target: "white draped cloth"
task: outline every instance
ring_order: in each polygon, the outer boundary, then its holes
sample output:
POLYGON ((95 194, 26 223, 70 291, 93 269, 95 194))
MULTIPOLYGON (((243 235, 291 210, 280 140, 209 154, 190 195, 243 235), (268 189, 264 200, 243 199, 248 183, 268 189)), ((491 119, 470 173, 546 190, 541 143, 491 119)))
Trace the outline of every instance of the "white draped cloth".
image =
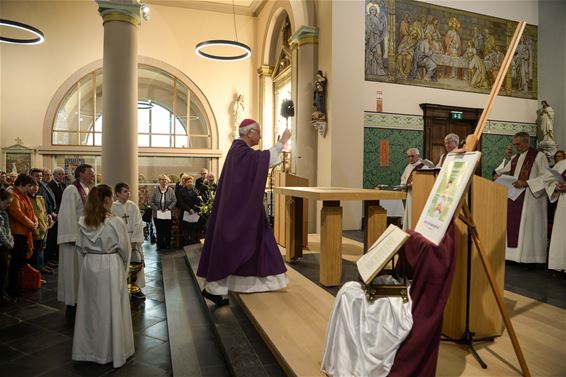
POLYGON ((134 353, 134 344, 129 295, 126 280, 131 251, 129 239, 125 225, 122 220, 114 216, 110 216, 97 228, 88 228, 84 223, 84 216, 80 220, 80 235, 77 241, 77 248, 83 256, 80 277, 72 354, 72 359, 80 361, 91 361, 102 364, 113 362, 113 366, 117 368, 123 365, 128 357, 134 353))
POLYGON ((329 320, 325 342, 325 348, 320 369, 329 376, 370 376, 374 377, 387 376, 393 364, 396 353, 400 346, 412 329, 413 322, 411 310, 413 304, 409 296, 409 302, 403 303, 402 297, 382 297, 370 303, 366 298, 365 293, 360 283, 351 281, 344 284, 336 296, 336 300, 329 320))
MULTIPOLYGON (((412 190, 409 186, 406 193, 405 210, 403 218, 403 223, 402 229, 405 230, 410 229, 412 222, 412 190)), ((407 185, 407 182, 411 174, 416 167, 424 162, 420 159, 414 163, 407 165, 401 177, 400 182, 401 185, 407 185)))
MULTIPOLYGON (((133 201, 129 200, 122 204, 120 201, 116 200, 112 206, 112 213, 123 220, 128 231, 129 238, 132 248, 131 262, 136 263, 143 263, 144 258, 142 245, 144 241, 143 224, 141 214, 138 206, 133 201)), ((142 268, 137 275, 136 285, 141 288, 145 287, 145 279, 144 268, 142 268)))
MULTIPOLYGON (((556 210, 554 218, 553 229, 550 243, 548 267, 550 269, 561 271, 566 269, 566 193, 556 191, 556 179, 549 179, 546 185, 546 190, 551 202, 557 202, 556 210)), ((561 160, 552 168, 562 174, 566 169, 566 160, 561 160)))
MULTIPOLYGON (((512 248, 506 245, 506 259, 522 263, 546 263, 547 237, 547 199, 545 193, 544 186, 541 179, 547 171, 548 163, 546 156, 542 153, 538 152, 530 172, 529 178, 527 182, 529 186, 525 190, 525 195, 522 209, 518 242, 517 248, 512 248)), ((519 176, 522 166, 528 152, 522 152, 519 157, 514 173, 515 178, 519 176)), ((511 170, 511 160, 506 164, 503 163, 495 170, 498 175, 505 174, 509 174, 511 170)))
MULTIPOLYGON (((77 300, 76 295, 79 279, 81 256, 77 253, 75 243, 78 236, 78 220, 83 215, 84 207, 79 191, 74 185, 70 185, 65 188, 62 196, 61 205, 58 214, 58 228, 57 241, 59 245, 58 287, 57 292, 57 300, 63 302, 67 305, 75 305, 77 300)), ((89 190, 87 186, 83 184, 83 188, 88 195, 89 190)))

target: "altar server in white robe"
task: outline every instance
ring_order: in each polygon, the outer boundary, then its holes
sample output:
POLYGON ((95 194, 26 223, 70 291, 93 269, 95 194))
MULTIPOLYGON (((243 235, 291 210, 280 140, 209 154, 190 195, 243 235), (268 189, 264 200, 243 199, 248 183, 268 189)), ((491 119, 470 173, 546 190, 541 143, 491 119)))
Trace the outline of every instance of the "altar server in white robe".
POLYGON ((557 202, 554 218, 553 229, 550 242, 548 268, 553 270, 562 271, 566 270, 566 231, 565 233, 566 225, 566 160, 562 160, 554 165, 553 169, 562 175, 562 181, 560 181, 548 173, 549 179, 546 180, 546 190, 551 202, 557 202))
MULTIPOLYGON (((127 228, 132 251, 131 263, 142 263, 142 268, 137 274, 136 285, 142 289, 145 285, 145 279, 143 265, 144 258, 142 246, 144 239, 142 217, 138 206, 133 201, 129 200, 131 194, 130 189, 128 184, 121 182, 115 185, 115 197, 117 198, 112 205, 112 213, 123 220, 127 228)), ((134 295, 139 298, 146 297, 140 292, 134 295)))
POLYGON ((85 208, 85 213, 79 220, 79 235, 76 243, 78 250, 83 256, 82 260, 72 352, 72 359, 79 361, 90 361, 102 364, 113 362, 114 369, 121 367, 134 352, 134 345, 129 296, 126 279, 131 253, 130 242, 126 226, 120 218, 111 214, 113 200, 110 186, 102 184, 91 189, 85 208))
MULTIPOLYGON (((370 303, 366 297, 365 292, 360 283, 351 281, 344 284, 336 296, 336 300, 330 316, 326 335, 324 352, 321 364, 321 370, 331 377, 350 376, 370 376, 374 377, 387 376, 392 366, 397 352, 401 344, 409 334, 413 326, 412 305, 410 294, 407 302, 403 302, 403 297, 381 297, 370 303)), ((376 284, 399 284, 390 276, 381 276, 376 279, 376 284)))
POLYGON ((506 259, 521 263, 546 263, 547 235, 547 199, 541 177, 547 172, 548 164, 546 156, 541 152, 529 147, 529 134, 525 132, 519 132, 514 135, 512 142, 518 153, 507 163, 503 163, 495 170, 497 175, 507 174, 518 178, 513 184, 516 188, 525 188, 524 194, 514 201, 508 200, 507 233, 506 259))
POLYGON ((400 184, 404 187, 407 193, 405 205, 405 210, 403 220, 403 230, 411 229, 412 219, 412 182, 414 171, 418 168, 425 167, 424 163, 420 156, 420 151, 416 148, 411 148, 407 150, 408 165, 405 168, 400 180, 400 184))
POLYGON ((76 304, 76 293, 78 285, 80 268, 80 255, 77 253, 75 244, 78 236, 78 221, 83 212, 90 186, 94 177, 94 170, 92 166, 87 164, 80 164, 75 171, 75 181, 64 189, 61 205, 58 214, 58 228, 57 241, 60 249, 59 258, 57 300, 64 302, 67 306, 67 315, 70 316, 74 315, 74 307, 76 304))

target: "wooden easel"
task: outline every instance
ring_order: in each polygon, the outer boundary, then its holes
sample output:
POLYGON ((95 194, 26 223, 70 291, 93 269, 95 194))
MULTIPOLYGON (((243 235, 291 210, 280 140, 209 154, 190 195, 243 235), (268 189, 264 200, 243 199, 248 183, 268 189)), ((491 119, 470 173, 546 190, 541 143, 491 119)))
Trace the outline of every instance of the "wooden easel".
MULTIPOLYGON (((497 286, 493 271, 487 257, 487 254, 482 244, 468 204, 465 202, 466 194, 470 188, 469 183, 466 191, 462 197, 461 204, 461 208, 463 212, 458 216, 468 227, 474 243, 478 251, 483 266, 489 281, 490 286, 495 298, 500 312, 502 316, 524 376, 529 377, 531 376, 515 332, 501 294, 497 289, 497 286)), ((470 135, 466 138, 466 145, 458 152, 470 152, 475 150, 480 139, 488 116, 493 106, 496 97, 500 89, 522 34, 526 25, 526 21, 520 21, 517 27, 508 50, 503 61, 501 68, 491 90, 487 105, 484 109, 476 127, 474 134, 470 135)))

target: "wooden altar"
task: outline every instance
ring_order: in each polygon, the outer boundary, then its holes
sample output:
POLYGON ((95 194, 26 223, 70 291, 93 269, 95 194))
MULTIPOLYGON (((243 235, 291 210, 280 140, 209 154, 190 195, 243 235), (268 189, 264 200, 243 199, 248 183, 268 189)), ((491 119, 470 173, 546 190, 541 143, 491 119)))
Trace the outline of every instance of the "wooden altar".
POLYGON ((342 272, 342 208, 339 201, 348 200, 361 200, 364 204, 364 251, 375 242, 387 226, 387 212, 379 204, 379 200, 394 200, 405 199, 405 192, 335 187, 274 187, 275 193, 290 197, 286 202, 286 261, 291 261, 302 256, 303 234, 303 199, 322 201, 320 232, 321 233, 320 272, 319 282, 325 286, 335 286, 340 285, 342 272))

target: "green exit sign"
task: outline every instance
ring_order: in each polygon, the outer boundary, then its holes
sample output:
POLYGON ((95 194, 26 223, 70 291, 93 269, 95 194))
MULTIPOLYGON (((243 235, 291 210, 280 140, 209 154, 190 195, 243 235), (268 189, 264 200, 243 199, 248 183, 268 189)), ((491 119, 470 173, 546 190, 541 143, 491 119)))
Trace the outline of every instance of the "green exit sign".
POLYGON ((463 118, 463 112, 459 111, 451 111, 451 119, 456 120, 462 120, 463 118))

